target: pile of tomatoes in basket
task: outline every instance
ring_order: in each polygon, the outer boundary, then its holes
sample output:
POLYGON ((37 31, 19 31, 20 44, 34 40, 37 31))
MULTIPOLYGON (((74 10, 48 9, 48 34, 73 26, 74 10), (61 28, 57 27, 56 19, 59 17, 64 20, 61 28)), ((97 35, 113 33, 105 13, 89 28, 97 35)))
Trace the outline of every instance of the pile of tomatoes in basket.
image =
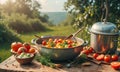
POLYGON ((85 47, 84 49, 83 47, 82 53, 86 54, 87 55, 92 55, 93 58, 98 61, 103 61, 110 64, 112 68, 116 69, 120 69, 120 62, 118 61, 119 57, 117 54, 112 55, 108 54, 102 54, 95 52, 95 50, 91 47, 85 47))
POLYGON ((13 42, 12 44, 11 42, 11 52, 16 54, 20 54, 24 52, 27 53, 35 53, 35 51, 36 51, 34 47, 33 47, 28 43, 24 42, 26 43, 17 42, 13 42))

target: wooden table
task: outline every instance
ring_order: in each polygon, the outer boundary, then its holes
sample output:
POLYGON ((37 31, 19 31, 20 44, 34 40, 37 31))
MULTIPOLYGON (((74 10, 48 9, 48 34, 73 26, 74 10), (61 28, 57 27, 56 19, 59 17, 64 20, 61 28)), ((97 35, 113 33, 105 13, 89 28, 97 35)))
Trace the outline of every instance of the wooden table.
POLYGON ((109 65, 101 64, 103 65, 99 66, 93 63, 91 63, 91 66, 83 66, 79 65, 76 67, 66 68, 68 67, 58 68, 56 69, 42 65, 41 63, 36 61, 37 60, 33 60, 33 62, 31 64, 27 65, 20 65, 15 59, 13 55, 11 56, 0 64, 0 72, 120 72, 120 70, 115 70, 109 65))

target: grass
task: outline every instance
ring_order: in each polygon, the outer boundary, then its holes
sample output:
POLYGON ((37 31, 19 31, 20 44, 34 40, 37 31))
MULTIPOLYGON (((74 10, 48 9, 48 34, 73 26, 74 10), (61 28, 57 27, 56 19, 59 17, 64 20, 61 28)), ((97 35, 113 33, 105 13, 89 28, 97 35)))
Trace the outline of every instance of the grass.
POLYGON ((27 42, 25 41, 30 42, 32 39, 37 38, 33 35, 43 36, 48 35, 56 36, 55 35, 57 36, 58 35, 63 35, 67 36, 73 33, 74 32, 75 32, 74 28, 73 30, 71 26, 67 26, 65 27, 61 26, 61 27, 56 26, 54 27, 49 27, 50 30, 49 30, 42 32, 35 32, 26 34, 22 34, 21 33, 20 38, 23 42, 27 42))
MULTIPOLYGON (((49 30, 47 30, 43 32, 35 32, 24 34, 19 34, 19 38, 24 42, 29 42, 30 43, 32 39, 37 38, 33 35, 43 36, 44 35, 52 35, 53 36, 58 35, 63 36, 67 36, 75 32, 77 30, 75 30, 70 26, 56 26, 52 27, 49 27, 49 30)), ((0 62, 4 61, 6 59, 13 54, 10 53, 10 48, 11 50, 10 45, 9 43, 5 43, 5 44, 0 45, 0 62)))
POLYGON ((11 55, 10 50, 10 44, 8 43, 3 44, 1 45, 0 43, 0 62, 1 62, 7 58, 11 55))

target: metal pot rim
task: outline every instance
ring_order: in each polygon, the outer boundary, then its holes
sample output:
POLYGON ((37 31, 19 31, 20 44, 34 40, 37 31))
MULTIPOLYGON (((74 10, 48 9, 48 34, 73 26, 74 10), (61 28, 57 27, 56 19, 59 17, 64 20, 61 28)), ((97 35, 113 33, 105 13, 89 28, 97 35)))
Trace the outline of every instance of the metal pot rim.
POLYGON ((90 29, 89 32, 96 34, 107 35, 119 35, 120 34, 120 30, 118 33, 106 33, 94 31, 90 29))
POLYGON ((93 24, 91 28, 89 28, 89 31, 92 33, 106 35, 119 35, 120 33, 120 32, 116 26, 116 25, 110 22, 97 22, 93 24))

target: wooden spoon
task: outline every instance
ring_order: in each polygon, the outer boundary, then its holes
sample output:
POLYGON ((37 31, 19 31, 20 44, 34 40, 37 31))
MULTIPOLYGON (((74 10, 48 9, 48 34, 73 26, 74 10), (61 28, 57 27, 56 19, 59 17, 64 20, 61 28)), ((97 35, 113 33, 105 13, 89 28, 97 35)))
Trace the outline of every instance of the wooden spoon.
POLYGON ((76 36, 78 33, 84 29, 84 27, 80 28, 79 30, 65 38, 66 39, 64 40, 69 39, 76 36))

